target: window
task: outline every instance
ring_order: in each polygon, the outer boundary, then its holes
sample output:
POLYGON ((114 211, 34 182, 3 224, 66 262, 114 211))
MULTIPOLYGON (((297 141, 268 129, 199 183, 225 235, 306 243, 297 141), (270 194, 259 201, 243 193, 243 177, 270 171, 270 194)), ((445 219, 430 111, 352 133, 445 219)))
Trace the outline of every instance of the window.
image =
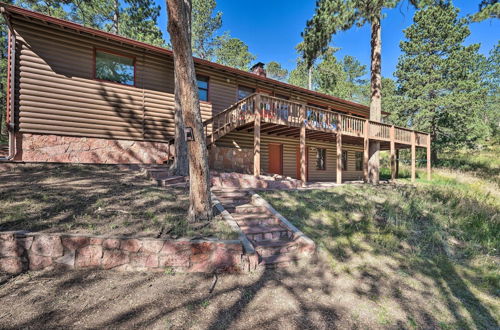
POLYGON ((254 93, 255 93, 255 89, 253 88, 242 86, 238 86, 238 101, 243 99, 248 96, 254 93))
POLYGON ((363 152, 357 152, 355 153, 356 171, 362 171, 363 169, 363 152))
POLYGON ((342 151, 342 170, 347 170, 348 168, 348 152, 346 151, 342 151))
POLYGON ((135 59, 132 57, 118 55, 100 50, 96 50, 95 55, 95 78, 98 79, 129 85, 135 85, 135 59))
POLYGON ((316 169, 319 170, 326 170, 326 149, 322 148, 316 148, 317 153, 316 154, 316 169))
POLYGON ((209 81, 209 77, 203 76, 197 76, 197 80, 198 92, 200 101, 208 101, 208 95, 209 81))

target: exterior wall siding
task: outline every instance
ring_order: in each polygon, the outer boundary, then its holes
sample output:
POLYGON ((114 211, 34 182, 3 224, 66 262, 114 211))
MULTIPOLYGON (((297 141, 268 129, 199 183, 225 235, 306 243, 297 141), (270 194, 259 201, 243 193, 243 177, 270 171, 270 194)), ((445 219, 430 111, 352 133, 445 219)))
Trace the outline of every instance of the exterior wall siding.
MULTIPOLYGON (((336 177, 336 144, 309 139, 305 139, 309 153, 308 164, 308 177, 309 181, 335 181, 336 177), (315 148, 326 148, 326 166, 325 170, 316 170, 316 152, 315 148)), ((296 178, 297 152, 299 145, 299 139, 287 138, 281 136, 261 134, 261 169, 262 173, 268 173, 269 150, 268 147, 269 143, 279 143, 283 144, 283 175, 296 178)), ((253 150, 253 133, 245 132, 231 132, 215 143, 218 147, 235 148, 245 150, 253 150)), ((363 151, 362 146, 344 144, 342 148, 348 152, 348 169, 343 171, 343 180, 359 180, 363 178, 363 171, 356 171, 355 166, 355 153, 363 151)))

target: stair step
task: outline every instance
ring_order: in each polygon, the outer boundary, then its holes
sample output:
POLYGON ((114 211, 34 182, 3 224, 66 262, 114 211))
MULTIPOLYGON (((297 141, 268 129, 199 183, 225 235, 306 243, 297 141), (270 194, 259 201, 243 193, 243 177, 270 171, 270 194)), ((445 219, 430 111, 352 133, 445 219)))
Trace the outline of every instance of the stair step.
POLYGON ((263 257, 261 263, 267 267, 284 267, 292 265, 296 263, 300 258, 300 257, 294 254, 290 254, 288 253, 286 254, 282 254, 274 255, 263 257))
POLYGON ((234 212, 231 213, 243 214, 256 213, 266 214, 269 214, 267 208, 258 206, 255 206, 251 204, 244 204, 240 205, 229 205, 225 208, 230 209, 234 212))
POLYGON ((299 252, 300 246, 298 242, 294 240, 282 240, 280 241, 259 241, 254 243, 255 249, 261 257, 267 257, 275 255, 284 254, 292 252, 299 252))
POLYGON ((261 225, 257 226, 242 226, 240 227, 242 231, 246 234, 251 234, 268 233, 286 231, 290 231, 286 228, 281 226, 268 226, 261 225))
POLYGON ((232 197, 243 197, 250 198, 250 196, 248 196, 248 193, 244 191, 213 191, 217 197, 221 197, 222 198, 227 197, 225 198, 232 197))

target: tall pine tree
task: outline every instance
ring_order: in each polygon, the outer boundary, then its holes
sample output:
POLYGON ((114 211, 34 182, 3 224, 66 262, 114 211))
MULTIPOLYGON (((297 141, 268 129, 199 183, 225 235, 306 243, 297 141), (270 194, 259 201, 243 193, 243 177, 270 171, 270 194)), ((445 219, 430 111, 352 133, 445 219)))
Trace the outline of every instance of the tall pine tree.
POLYGON ((464 41, 471 34, 466 19, 459 19, 457 9, 451 4, 432 6, 416 12, 411 26, 404 31, 407 40, 400 43, 402 53, 395 73, 404 108, 400 111, 399 117, 415 129, 430 132, 432 139, 432 158, 436 162, 438 152, 446 148, 458 148, 464 146, 471 146, 487 132, 483 118, 485 91, 481 83, 481 70, 477 67, 480 59, 478 52, 479 44, 465 46, 464 41))

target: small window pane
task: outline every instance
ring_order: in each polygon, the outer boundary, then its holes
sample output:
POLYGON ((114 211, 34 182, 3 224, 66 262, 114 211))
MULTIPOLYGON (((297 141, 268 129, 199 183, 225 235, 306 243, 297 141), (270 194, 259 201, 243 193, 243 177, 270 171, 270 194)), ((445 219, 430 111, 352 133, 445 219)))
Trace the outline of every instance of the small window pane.
POLYGON ((209 78, 205 76, 197 76, 197 84, 199 93, 199 97, 200 101, 208 101, 208 94, 209 82, 209 78))
POLYGON ((199 92, 199 97, 200 101, 208 101, 208 90, 200 89, 199 88, 198 94, 199 92))
POLYGON ((317 148, 316 151, 317 151, 316 156, 316 169, 319 170, 325 170, 326 168, 326 149, 321 148, 317 148))
POLYGON ((105 80, 129 85, 134 85, 134 73, 135 69, 134 64, 134 60, 133 58, 117 55, 101 51, 96 51, 96 70, 95 75, 97 79, 105 80))
POLYGON ((255 89, 248 87, 242 86, 238 86, 238 100, 240 100, 254 93, 255 91, 255 89))

